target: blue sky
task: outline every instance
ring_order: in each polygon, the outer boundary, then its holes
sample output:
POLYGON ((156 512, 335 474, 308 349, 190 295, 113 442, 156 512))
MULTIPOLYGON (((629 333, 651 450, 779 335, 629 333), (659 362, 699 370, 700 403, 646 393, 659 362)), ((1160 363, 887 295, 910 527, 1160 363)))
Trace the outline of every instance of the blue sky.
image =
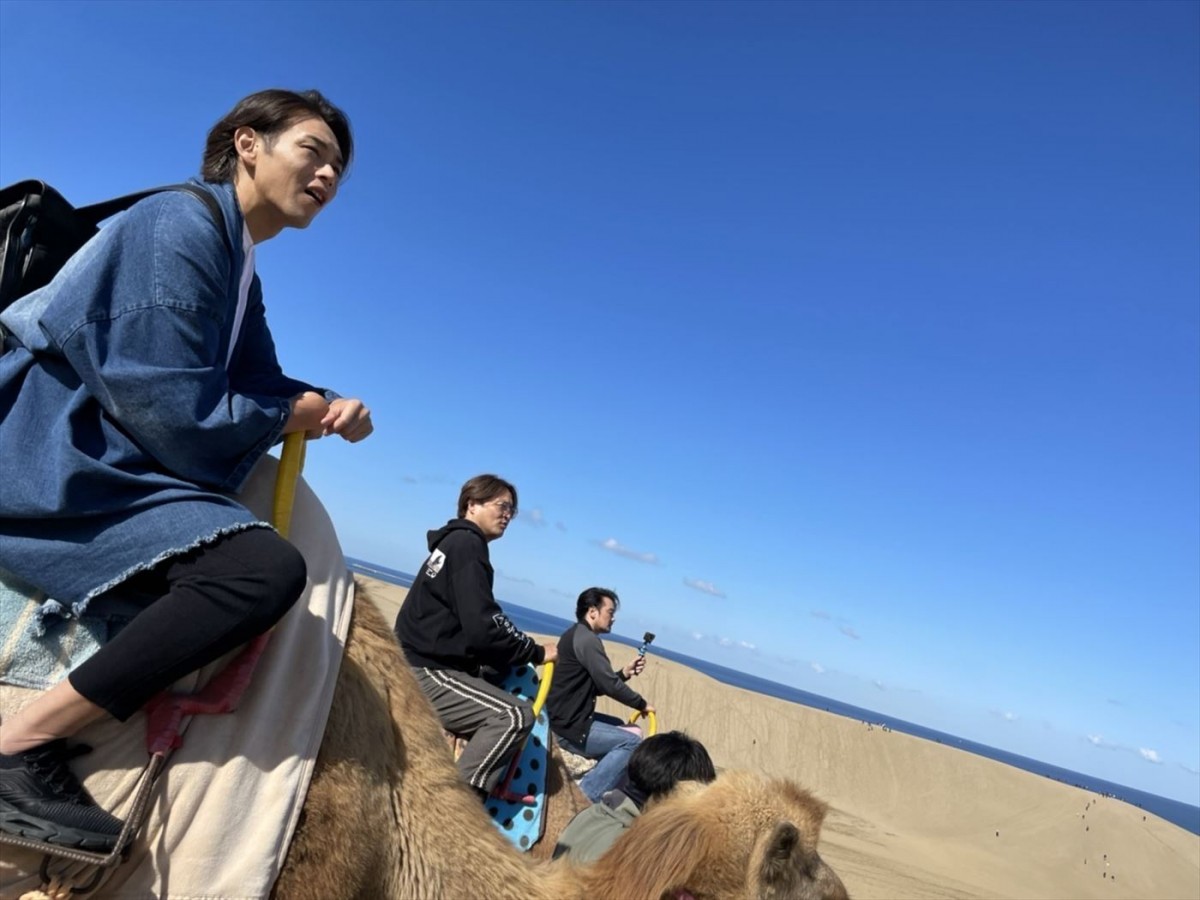
POLYGON ((340 196, 311 228, 261 246, 257 262, 280 355, 290 373, 368 400, 378 433, 362 446, 329 441, 310 447, 308 477, 330 508, 347 554, 412 572, 424 554, 424 531, 447 520, 465 478, 494 470, 519 485, 522 513, 492 552, 500 598, 569 617, 579 590, 598 583, 621 593, 618 633, 654 632, 673 649, 1045 761, 1196 804, 1200 796, 1200 4, 1136 3, 33 3, 0 2, 0 183, 40 176, 79 204, 193 175, 206 129, 243 95, 266 86, 319 87, 351 114, 360 153, 340 196))

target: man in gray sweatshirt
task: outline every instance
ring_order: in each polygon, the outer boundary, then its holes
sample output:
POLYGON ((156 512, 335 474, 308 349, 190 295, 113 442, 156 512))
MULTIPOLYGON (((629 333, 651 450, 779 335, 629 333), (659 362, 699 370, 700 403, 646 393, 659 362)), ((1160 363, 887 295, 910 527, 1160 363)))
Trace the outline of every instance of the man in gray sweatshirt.
POLYGON ((672 731, 653 736, 640 743, 628 760, 626 784, 609 792, 603 799, 578 813, 560 834, 554 853, 556 859, 565 854, 577 862, 591 862, 600 858, 649 806, 668 796, 681 781, 712 782, 716 777, 715 768, 707 751, 701 743, 682 732, 672 731))
POLYGON ((580 783, 580 789, 594 803, 618 783, 624 773, 629 757, 641 739, 639 732, 611 717, 595 715, 596 698, 603 693, 638 711, 651 712, 655 709, 626 683, 643 670, 646 661, 640 657, 619 671, 614 671, 599 636, 611 631, 619 601, 615 591, 595 586, 582 592, 576 603, 576 622, 559 639, 557 666, 546 703, 552 729, 562 747, 575 754, 599 761, 580 783))

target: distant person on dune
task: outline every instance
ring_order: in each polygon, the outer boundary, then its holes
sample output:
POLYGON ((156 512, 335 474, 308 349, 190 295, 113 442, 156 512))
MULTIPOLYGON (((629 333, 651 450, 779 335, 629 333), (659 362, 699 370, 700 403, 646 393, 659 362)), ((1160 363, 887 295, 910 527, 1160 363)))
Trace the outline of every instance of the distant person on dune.
POLYGON ((626 780, 622 787, 611 791, 599 802, 578 813, 561 833, 554 852, 554 858, 564 855, 577 862, 591 862, 601 857, 648 806, 666 797, 682 781, 712 782, 717 774, 707 751, 700 742, 678 730, 649 737, 636 747, 629 760, 626 780))
POLYGON ((651 713, 655 709, 626 683, 644 670, 645 660, 641 656, 618 671, 614 671, 599 636, 611 632, 619 602, 616 591, 593 586, 579 594, 575 612, 577 621, 561 637, 558 643, 558 662, 546 703, 552 729, 561 746, 574 754, 599 761, 580 781, 580 789, 595 803, 622 778, 628 760, 641 739, 639 731, 612 717, 596 715, 595 706, 598 695, 609 696, 634 709, 651 713))
POLYGON ((19 299, 0 316, 6 335, 0 362, 0 567, 46 593, 42 615, 74 614, 111 593, 139 610, 123 630, 61 681, 4 722, 0 732, 0 829, 34 839, 104 852, 113 847, 122 822, 94 805, 66 764, 81 751, 64 740, 107 714, 124 722, 158 692, 273 626, 300 597, 307 578, 301 553, 235 498, 254 465, 284 434, 336 435, 355 443, 372 433, 371 415, 363 403, 291 378, 280 371, 255 269, 255 247, 287 228, 306 228, 335 197, 354 148, 346 115, 316 91, 266 90, 244 98, 208 132, 196 197, 176 189, 139 201, 90 240, 46 286, 19 299))
POLYGON ((429 554, 401 607, 394 626, 403 653, 446 731, 470 738, 457 764, 462 777, 482 798, 495 790, 513 755, 518 751, 535 724, 531 706, 490 681, 514 666, 554 661, 558 652, 553 644, 539 645, 510 621, 493 596, 493 573, 487 544, 501 537, 517 512, 517 490, 512 484, 494 475, 474 476, 461 487, 456 516, 440 529, 428 532, 429 554))

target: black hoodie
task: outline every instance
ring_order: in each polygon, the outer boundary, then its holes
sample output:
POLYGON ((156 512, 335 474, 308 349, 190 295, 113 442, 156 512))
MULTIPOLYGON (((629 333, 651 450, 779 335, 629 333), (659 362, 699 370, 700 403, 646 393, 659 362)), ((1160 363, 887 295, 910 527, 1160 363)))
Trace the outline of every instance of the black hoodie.
POLYGON ((430 553, 408 593, 393 628, 410 666, 457 670, 478 676, 483 665, 502 670, 524 663, 542 664, 545 649, 518 629, 504 613, 493 597, 494 575, 484 534, 474 523, 464 519, 452 519, 441 529, 427 533, 430 553))

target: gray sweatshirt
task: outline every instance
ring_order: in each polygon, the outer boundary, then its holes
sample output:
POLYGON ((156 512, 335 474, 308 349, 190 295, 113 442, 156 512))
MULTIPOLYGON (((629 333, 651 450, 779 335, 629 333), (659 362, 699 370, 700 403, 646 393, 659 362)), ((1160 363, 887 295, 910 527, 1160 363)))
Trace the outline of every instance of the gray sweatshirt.
POLYGON ((615 672, 599 637, 584 624, 577 622, 562 635, 558 643, 558 658, 552 683, 546 702, 552 729, 557 734, 578 745, 584 744, 595 713, 596 697, 602 694, 640 711, 647 706, 645 699, 629 687, 620 673, 615 672))

